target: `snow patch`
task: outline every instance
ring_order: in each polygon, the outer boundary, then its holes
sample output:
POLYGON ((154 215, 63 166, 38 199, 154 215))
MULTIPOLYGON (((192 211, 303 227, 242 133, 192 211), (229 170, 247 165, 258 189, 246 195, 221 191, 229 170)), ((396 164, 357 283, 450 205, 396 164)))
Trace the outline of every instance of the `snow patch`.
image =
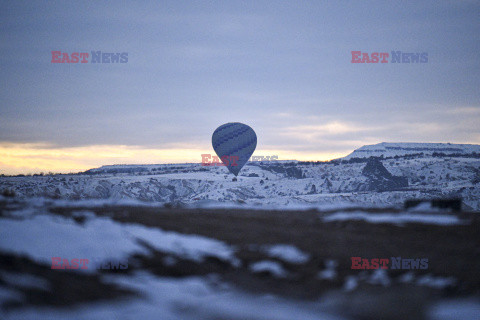
POLYGON ((343 289, 344 291, 348 292, 352 291, 357 288, 358 284, 358 282, 357 277, 353 276, 347 276, 344 284, 343 289))
POLYGON ((0 274, 1 279, 6 283, 13 286, 24 288, 30 288, 48 291, 50 289, 50 285, 47 280, 37 276, 31 274, 11 272, 1 271, 0 274))
POLYGON ((386 271, 387 270, 379 269, 375 269, 367 282, 371 284, 387 286, 389 286, 391 282, 386 271))
POLYGON ((462 225, 468 223, 465 221, 460 219, 456 216, 449 215, 417 214, 412 214, 404 213, 400 214, 384 213, 373 214, 360 211, 353 212, 338 212, 327 216, 322 219, 326 222, 356 220, 356 221, 361 220, 371 223, 389 223, 393 224, 416 223, 438 225, 446 226, 451 225, 462 225))
POLYGON ((270 272, 272 275, 278 278, 284 278, 287 276, 287 272, 278 262, 266 260, 264 260, 252 264, 251 266, 250 264, 250 270, 254 273, 270 272))
MULTIPOLYGON (((101 257, 107 261, 111 259, 117 260, 126 259, 133 254, 150 254, 149 250, 137 242, 139 239, 158 250, 173 254, 179 257, 200 262, 206 257, 211 256, 230 262, 233 266, 238 266, 240 262, 234 255, 234 249, 220 241, 197 235, 187 235, 134 224, 121 224, 104 217, 89 219, 82 225, 77 224, 71 219, 57 216, 45 215, 38 215, 26 220, 0 219, 0 232, 2 236, 0 242, 0 250, 28 256, 40 263, 51 265, 53 257, 60 257, 64 259, 91 259, 95 257, 101 257)), ((95 267, 81 270, 84 271, 95 271, 95 267)), ((80 214, 89 214, 84 211, 80 214)))
POLYGON ((325 261, 326 268, 318 273, 317 276, 318 279, 327 280, 333 280, 336 278, 337 274, 336 270, 334 269, 336 268, 338 264, 335 260, 329 260, 331 259, 325 261))
POLYGON ((137 273, 131 276, 105 276, 108 281, 139 293, 146 298, 131 299, 121 301, 92 303, 67 309, 39 308, 30 308, 19 310, 1 315, 3 319, 20 319, 29 320, 38 319, 40 314, 42 319, 69 319, 73 320, 94 319, 158 319, 160 314, 161 320, 174 320, 178 319, 191 320, 225 319, 236 320, 248 319, 257 320, 289 320, 293 319, 312 320, 320 319, 329 320, 341 320, 346 318, 329 314, 323 311, 317 302, 304 302, 287 299, 271 295, 260 295, 241 292, 234 289, 214 286, 205 278, 191 277, 180 279, 159 278, 148 273, 137 273))
POLYGON ((141 239, 159 251, 170 253, 186 259, 202 262, 207 256, 215 257, 221 260, 230 262, 233 266, 240 266, 240 261, 234 256, 235 250, 221 241, 197 235, 186 235, 171 231, 164 231, 159 229, 149 228, 135 224, 124 226, 126 232, 130 233, 135 238, 141 239))
POLYGON ((421 286, 425 286, 437 289, 442 289, 451 286, 455 286, 456 282, 455 278, 451 277, 435 277, 429 274, 427 274, 417 279, 416 284, 421 286))
POLYGON ((309 254, 303 252, 294 246, 286 244, 277 244, 279 245, 265 246, 264 251, 271 257, 277 258, 289 263, 296 264, 302 264, 307 262, 310 258, 309 254))
POLYGON ((471 299, 456 299, 454 300, 445 300, 434 304, 429 308, 428 313, 428 319, 431 320, 476 320, 480 319, 480 301, 471 299))

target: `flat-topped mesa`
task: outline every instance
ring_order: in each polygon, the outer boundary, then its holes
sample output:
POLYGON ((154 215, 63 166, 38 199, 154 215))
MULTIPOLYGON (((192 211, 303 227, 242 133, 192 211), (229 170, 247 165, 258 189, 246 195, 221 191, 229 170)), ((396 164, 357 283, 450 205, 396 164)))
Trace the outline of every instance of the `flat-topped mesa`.
POLYGON ((353 151, 354 152, 341 159, 347 160, 355 158, 384 157, 390 157, 411 155, 420 154, 426 155, 441 154, 451 155, 479 153, 480 155, 480 145, 470 144, 433 143, 393 143, 384 142, 372 145, 366 145, 353 151))

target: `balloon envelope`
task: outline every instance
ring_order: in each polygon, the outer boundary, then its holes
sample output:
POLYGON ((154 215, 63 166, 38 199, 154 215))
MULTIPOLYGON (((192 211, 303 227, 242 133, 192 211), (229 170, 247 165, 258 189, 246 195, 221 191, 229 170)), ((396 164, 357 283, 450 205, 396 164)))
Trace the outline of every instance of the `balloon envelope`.
POLYGON ((222 159, 222 162, 227 165, 228 170, 236 176, 252 155, 256 147, 257 141, 256 135, 253 129, 247 125, 237 122, 232 123, 227 123, 217 128, 212 135, 212 145, 219 158, 222 159), (236 157, 236 165, 232 163, 233 157, 236 157))

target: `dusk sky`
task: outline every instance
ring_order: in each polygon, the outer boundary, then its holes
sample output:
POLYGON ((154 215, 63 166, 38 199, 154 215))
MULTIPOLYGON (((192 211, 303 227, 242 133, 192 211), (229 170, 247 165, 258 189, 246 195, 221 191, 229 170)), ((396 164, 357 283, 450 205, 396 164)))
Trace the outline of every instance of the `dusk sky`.
POLYGON ((344 156, 362 145, 383 142, 427 142, 480 143, 480 1, 142 1, 138 2, 20 1, 0 1, 0 173, 75 172, 106 164, 145 163, 200 162, 202 153, 213 153, 210 136, 217 127, 227 122, 243 122, 256 130, 258 140, 256 155, 278 155, 279 159, 324 160, 344 156), (128 53, 128 63, 91 63, 91 56, 88 63, 52 63, 52 51, 79 52, 128 53), (388 63, 352 63, 352 51, 389 53, 388 63), (429 54, 427 63, 392 63, 391 51, 429 54))

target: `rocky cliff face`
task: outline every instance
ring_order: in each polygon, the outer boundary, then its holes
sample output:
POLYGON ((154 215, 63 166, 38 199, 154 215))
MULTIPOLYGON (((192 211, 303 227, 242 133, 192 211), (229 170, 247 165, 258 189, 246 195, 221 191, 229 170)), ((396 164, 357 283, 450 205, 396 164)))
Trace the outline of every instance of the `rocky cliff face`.
POLYGON ((377 158, 370 158, 361 173, 368 178, 366 190, 371 191, 378 191, 376 192, 398 190, 403 188, 408 187, 408 179, 404 177, 397 176, 393 176, 383 165, 381 161, 377 158))
POLYGON ((294 166, 287 167, 279 165, 271 165, 269 166, 259 166, 264 170, 265 170, 276 173, 283 174, 285 177, 290 178, 300 179, 305 178, 301 169, 294 166))

